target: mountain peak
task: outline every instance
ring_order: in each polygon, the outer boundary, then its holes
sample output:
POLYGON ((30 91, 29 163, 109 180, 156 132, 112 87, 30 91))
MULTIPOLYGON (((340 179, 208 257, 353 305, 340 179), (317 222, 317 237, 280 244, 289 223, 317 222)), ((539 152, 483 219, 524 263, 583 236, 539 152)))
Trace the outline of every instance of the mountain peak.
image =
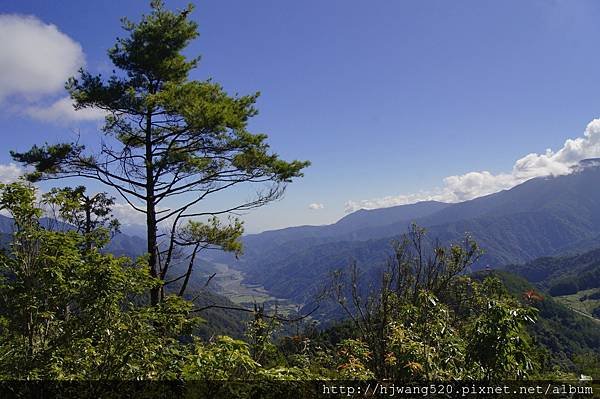
POLYGON ((584 170, 600 168, 600 158, 589 158, 581 160, 577 164, 572 167, 573 172, 579 172, 584 170))

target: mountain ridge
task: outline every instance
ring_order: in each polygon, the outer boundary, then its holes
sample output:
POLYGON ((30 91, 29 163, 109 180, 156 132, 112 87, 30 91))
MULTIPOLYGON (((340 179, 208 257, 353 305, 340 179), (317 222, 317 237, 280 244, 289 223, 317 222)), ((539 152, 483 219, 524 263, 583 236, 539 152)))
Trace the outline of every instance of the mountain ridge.
MULTIPOLYGON (((512 188, 464 202, 453 204, 440 203, 411 218, 404 216, 390 224, 375 223, 371 226, 359 228, 336 235, 327 235, 333 227, 313 227, 308 238, 305 232, 295 237, 293 228, 287 228, 282 236, 279 229, 243 238, 246 252, 239 261, 231 260, 230 265, 245 271, 249 282, 263 285, 276 296, 286 295, 295 300, 307 300, 308 292, 314 292, 317 283, 323 281, 331 270, 346 266, 355 261, 363 268, 368 269, 382 264, 390 253, 392 240, 397 239, 414 222, 428 229, 430 236, 448 244, 462 239, 465 234, 470 234, 486 252, 474 269, 487 266, 496 267, 504 264, 525 262, 540 257, 587 250, 599 244, 596 240, 600 235, 600 159, 583 161, 567 175, 534 178, 512 188)), ((372 211, 358 211, 341 219, 363 217, 372 211)), ((394 207, 405 211, 415 204, 394 207)))

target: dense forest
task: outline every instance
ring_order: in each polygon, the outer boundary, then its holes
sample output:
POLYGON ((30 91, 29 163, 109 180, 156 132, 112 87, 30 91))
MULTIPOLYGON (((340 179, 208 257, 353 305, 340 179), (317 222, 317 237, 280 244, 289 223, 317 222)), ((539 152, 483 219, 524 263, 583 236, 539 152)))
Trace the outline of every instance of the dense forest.
MULTIPOLYGON (((242 340, 222 335, 204 339, 198 337, 202 324, 212 322, 202 318, 202 307, 174 293, 166 295, 158 305, 150 304, 150 290, 162 283, 150 274, 145 256, 135 260, 101 252, 116 225, 103 203, 91 213, 105 215, 90 222, 87 218, 80 191, 58 190, 44 196, 41 205, 53 204, 61 214, 82 222, 79 228, 53 230, 40 225, 42 210, 36 202, 36 189, 21 182, 1 186, 0 206, 14 218, 14 234, 10 246, 1 257, 4 278, 0 287, 2 304, 2 379, 114 380, 153 379, 272 381, 283 380, 353 380, 388 379, 410 381, 547 379, 569 377, 569 369, 556 368, 551 354, 539 344, 530 330, 547 305, 537 293, 517 286, 516 290, 531 294, 519 298, 511 294, 496 274, 467 276, 463 272, 481 254, 477 244, 467 238, 463 244, 429 249, 425 244, 425 231, 415 226, 394 249, 394 255, 380 276, 380 284, 367 287, 360 283, 359 270, 351 267, 332 276, 330 294, 347 316, 345 321, 322 331, 308 323, 295 335, 278 334, 287 319, 259 308, 253 310, 242 340)), ((580 352, 575 371, 597 374, 599 358, 580 352)), ((246 389, 260 389, 251 383, 246 389)))
MULTIPOLYGON (((408 231, 397 229, 394 243, 379 241, 353 263, 339 257, 336 271, 319 270, 318 304, 289 314, 257 303, 246 308, 208 290, 212 276, 203 281, 197 277, 196 261, 212 248, 235 256, 252 249, 251 239, 242 240, 243 224, 239 219, 218 217, 264 205, 280 198, 287 184, 300 176, 308 161, 285 161, 271 151, 265 136, 247 131, 257 95, 230 97, 217 83, 187 79, 198 60, 184 57, 185 48, 198 34, 196 24, 188 19, 191 7, 179 12, 168 11, 160 1, 152 1, 150 13, 136 23, 124 19, 125 36, 107 53, 118 72, 107 79, 83 71, 65 84, 77 108, 98 108, 107 112, 100 148, 94 153, 78 143, 47 144, 11 154, 31 172, 20 182, 0 185, 0 208, 6 216, 0 256, 0 379, 48 381, 139 381, 204 382, 188 386, 200 397, 282 397, 284 389, 299 397, 315 394, 292 382, 315 381, 494 381, 534 380, 577 381, 581 374, 600 380, 600 306, 575 312, 563 296, 574 295, 586 306, 599 298, 598 251, 570 257, 547 258, 502 269, 471 271, 486 254, 470 235, 450 236, 448 231, 483 231, 484 223, 464 227, 451 220, 447 204, 429 203, 410 208, 402 217, 424 220, 438 211, 452 227, 425 229, 411 223, 408 231), (34 183, 70 178, 89 179, 106 186, 146 217, 147 235, 144 242, 120 238, 119 222, 111 213, 116 199, 106 192, 90 195, 84 186, 58 187, 43 193, 34 183), (213 210, 196 210, 205 198, 222 190, 259 184, 256 197, 213 210), (142 256, 132 256, 127 247, 144 245, 142 256)), ((305 280, 291 273, 280 276, 275 288, 300 297, 305 280)), ((347 241, 328 246, 326 253, 313 252, 305 268, 337 251, 367 244, 347 241)), ((314 243, 327 241, 309 231, 296 251, 310 252, 314 243)), ((583 235, 573 226, 564 237, 573 248, 576 236, 587 239, 597 233, 590 226, 583 235)), ((337 234, 351 234, 349 218, 333 227, 337 234)), ((378 219, 370 218, 365 228, 376 229, 390 218, 384 214, 378 219)), ((532 212, 519 220, 523 226, 539 214, 532 212)), ((495 260, 515 260, 509 250, 495 260)), ((493 215, 499 220, 513 217, 498 211, 493 215)), ((184 389, 176 384, 151 389, 184 389)), ((497 238, 492 231, 485 241, 490 243, 497 238)))

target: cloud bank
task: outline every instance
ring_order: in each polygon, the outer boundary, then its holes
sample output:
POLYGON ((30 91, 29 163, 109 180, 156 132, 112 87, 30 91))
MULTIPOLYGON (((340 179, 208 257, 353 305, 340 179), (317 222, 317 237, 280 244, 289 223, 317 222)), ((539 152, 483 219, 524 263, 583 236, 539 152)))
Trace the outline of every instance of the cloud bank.
POLYGON ((20 167, 13 163, 8 164, 0 164, 0 183, 8 184, 9 183, 15 182, 18 178, 24 174, 24 170, 20 167))
POLYGON ((122 203, 118 202, 113 205, 112 209, 112 213, 119 222, 123 225, 146 225, 146 219, 145 214, 134 209, 127 203, 122 203))
POLYGON ((586 127, 583 136, 573 139, 567 139, 562 148, 555 152, 548 148, 544 154, 530 153, 517 160, 510 172, 494 174, 487 171, 471 172, 461 175, 448 176, 443 181, 443 186, 430 191, 354 201, 350 200, 345 203, 345 212, 351 212, 361 209, 373 209, 413 203, 421 201, 432 200, 446 202, 460 202, 514 187, 534 177, 563 175, 571 173, 575 164, 584 159, 600 157, 600 119, 594 119, 586 127))
POLYGON ((36 105, 27 107, 24 112, 28 115, 35 119, 48 122, 67 121, 91 121, 103 119, 105 115, 104 111, 97 109, 87 108, 76 111, 70 98, 68 97, 64 97, 47 106, 40 106, 36 105))
POLYGON ((308 208, 311 210, 317 210, 324 209, 324 205, 321 203, 312 203, 308 205, 308 208))
POLYGON ((85 65, 85 57, 81 45, 59 30, 55 25, 47 24, 32 16, 0 14, 0 72, 0 104, 11 100, 9 109, 17 113, 45 121, 77 121, 103 118, 103 114, 97 111, 75 111, 69 99, 65 98, 56 99, 57 94, 64 95, 64 84, 69 77, 75 75, 78 69, 85 65))
POLYGON ((81 46, 66 35, 58 30, 56 26, 44 23, 34 17, 14 15, 0 15, 0 35, 3 39, 0 43, 0 68, 2 72, 0 76, 0 99, 5 99, 11 95, 39 96, 45 94, 50 94, 62 89, 67 77, 73 75, 84 63, 84 56, 81 46))

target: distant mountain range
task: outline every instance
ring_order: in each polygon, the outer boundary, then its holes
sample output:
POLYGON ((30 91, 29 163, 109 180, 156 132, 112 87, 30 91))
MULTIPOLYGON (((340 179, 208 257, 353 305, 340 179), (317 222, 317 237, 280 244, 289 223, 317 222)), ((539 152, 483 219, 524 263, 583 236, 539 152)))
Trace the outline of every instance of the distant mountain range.
MULTIPOLYGON (((507 265, 505 269, 510 272, 521 276, 530 282, 554 296, 572 295, 582 291, 597 289, 600 291, 600 249, 596 249, 584 253, 572 256, 548 257, 543 257, 524 264, 512 265, 507 265)), ((600 306, 597 313, 600 314, 600 306)))
MULTIPOLYGON (((556 353, 565 353, 564 359, 577 352, 600 348, 600 334, 594 333, 600 313, 600 159, 584 160, 568 175, 532 179, 511 189, 460 203, 453 204, 431 201, 379 209, 356 211, 330 225, 293 227, 244 236, 244 255, 238 260, 226 253, 211 253, 211 259, 202 258, 203 269, 212 262, 224 263, 243 272, 247 283, 263 286, 270 295, 300 304, 309 304, 318 290, 328 281, 332 270, 346 267, 355 261, 365 272, 373 271, 382 265, 391 253, 391 242, 405 233, 412 222, 426 228, 430 237, 447 244, 458 241, 469 233, 486 252, 474 269, 488 267, 505 269, 501 274, 507 285, 516 296, 535 285, 537 289, 553 296, 540 304, 540 322, 533 327, 542 343, 556 353), (578 329, 587 331, 580 334, 578 329)), ((208 336, 225 331, 237 336, 243 333, 246 316, 213 309, 203 316, 210 321, 200 334, 208 336)), ((136 257, 146 252, 146 240, 140 236, 120 233, 111 241, 105 250, 116 255, 136 257)), ((7 244, 13 229, 13 220, 0 214, 0 239, 3 245, 7 244)), ((219 303, 234 305, 231 301, 213 292, 203 291, 197 304, 219 303)), ((207 273, 197 273, 190 282, 191 291, 202 292, 207 273)), ((44 226, 57 228, 70 228, 51 219, 41 219, 44 226)), ((330 313, 314 314, 314 318, 327 318, 330 313)))
POLYGON ((485 254, 475 268, 523 263, 539 257, 563 254, 575 254, 600 246, 600 159, 583 160, 569 175, 532 179, 511 189, 460 203, 450 204, 431 201, 374 210, 361 210, 348 215, 332 225, 292 227, 243 237, 245 252, 239 261, 225 254, 217 255, 213 260, 226 263, 245 272, 250 283, 263 285, 274 296, 291 299, 297 302, 307 302, 321 283, 326 280, 333 269, 346 267, 354 260, 364 270, 380 266, 391 252, 390 242, 405 233, 412 221, 427 228, 430 237, 438 239, 444 243, 456 242, 469 233, 484 250, 485 254))
MULTIPOLYGON (((293 227, 244 236, 244 255, 238 260, 228 254, 212 253, 210 261, 224 263, 245 273, 247 283, 263 286, 273 297, 288 299, 296 303, 309 303, 316 292, 328 279, 332 270, 346 267, 355 261, 362 270, 372 270, 382 265, 391 253, 391 241, 405 233, 412 221, 427 228, 430 237, 439 239, 443 243, 456 242, 469 233, 486 252, 474 269, 489 266, 493 268, 512 264, 512 272, 520 267, 533 273, 542 273, 539 264, 520 266, 520 264, 545 256, 572 256, 600 247, 600 159, 584 160, 568 175, 532 179, 511 189, 460 203, 452 204, 431 201, 374 210, 360 210, 348 215, 331 225, 293 227)), ((120 234, 111 241, 106 250, 117 255, 138 256, 146 251, 145 239, 134 235, 120 234)), ((0 231, 5 244, 12 229, 12 219, 0 215, 0 231)), ((544 288, 551 289, 557 279, 547 279, 548 283, 544 288)), ((41 223, 50 225, 58 222, 45 218, 41 223)), ((562 270, 557 276, 564 279, 565 274, 562 270)), ((570 262, 565 258, 560 261, 561 265, 570 262)), ((531 275, 521 274, 530 280, 531 275)))
MULTIPOLYGON (((105 248, 105 251, 113 254, 116 256, 127 256, 135 258, 145 253, 147 249, 146 240, 136 235, 132 235, 121 233, 117 233, 105 248)), ((8 243, 14 227, 13 219, 4 215, 0 215, 0 242, 4 245, 8 243)), ((55 230, 68 230, 74 227, 65 223, 49 218, 41 218, 40 223, 43 227, 55 230)))

